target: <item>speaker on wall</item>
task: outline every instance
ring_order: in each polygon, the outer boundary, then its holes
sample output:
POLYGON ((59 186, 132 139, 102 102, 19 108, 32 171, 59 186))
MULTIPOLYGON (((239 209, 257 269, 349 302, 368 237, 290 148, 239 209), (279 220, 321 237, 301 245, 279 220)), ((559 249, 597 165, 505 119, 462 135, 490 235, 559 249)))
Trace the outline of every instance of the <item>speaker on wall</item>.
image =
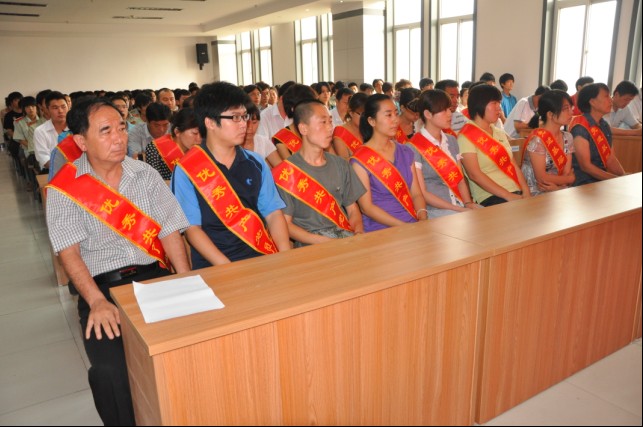
POLYGON ((199 65, 201 70, 203 68, 203 64, 209 63, 209 59, 207 45, 206 43, 197 43, 196 46, 196 56, 197 62, 199 65))

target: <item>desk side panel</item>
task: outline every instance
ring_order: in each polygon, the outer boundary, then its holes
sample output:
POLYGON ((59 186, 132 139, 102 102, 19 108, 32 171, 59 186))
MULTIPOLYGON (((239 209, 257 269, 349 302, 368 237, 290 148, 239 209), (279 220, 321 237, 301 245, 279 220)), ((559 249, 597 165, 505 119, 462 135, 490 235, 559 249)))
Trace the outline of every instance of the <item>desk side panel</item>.
POLYGON ((485 333, 485 345, 480 374, 479 405, 476 422, 483 423, 628 344, 632 339, 632 329, 636 319, 641 272, 641 212, 639 212, 572 233, 514 250, 491 258, 488 309, 485 333))
POLYGON ((613 151, 627 173, 631 173, 642 172, 642 166, 643 153, 642 148, 642 140, 641 136, 636 137, 632 136, 613 136, 613 151))
POLYGON ((280 358, 284 421, 285 425, 470 425, 473 421, 473 387, 480 286, 480 261, 471 264, 277 322, 280 346, 280 358))

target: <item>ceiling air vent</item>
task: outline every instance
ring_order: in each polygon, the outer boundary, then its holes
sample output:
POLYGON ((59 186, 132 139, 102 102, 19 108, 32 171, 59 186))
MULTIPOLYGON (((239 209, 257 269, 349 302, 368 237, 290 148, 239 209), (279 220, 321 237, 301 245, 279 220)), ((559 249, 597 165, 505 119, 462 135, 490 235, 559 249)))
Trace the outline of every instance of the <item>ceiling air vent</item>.
POLYGON ((129 15, 131 16, 114 16, 111 18, 116 19, 125 19, 144 20, 160 20, 164 18, 162 17, 149 17, 137 16, 133 16, 129 15))
POLYGON ((152 11, 169 11, 176 12, 181 11, 184 9, 178 8, 172 8, 152 7, 128 7, 127 9, 131 10, 152 11))
POLYGON ((48 4, 38 3, 26 3, 18 2, 0 1, 0 5, 18 6, 33 7, 46 7, 47 5, 48 4))
POLYGON ((0 12, 0 15, 7 16, 11 16, 30 17, 40 17, 40 15, 38 14, 19 13, 1 12, 0 12))

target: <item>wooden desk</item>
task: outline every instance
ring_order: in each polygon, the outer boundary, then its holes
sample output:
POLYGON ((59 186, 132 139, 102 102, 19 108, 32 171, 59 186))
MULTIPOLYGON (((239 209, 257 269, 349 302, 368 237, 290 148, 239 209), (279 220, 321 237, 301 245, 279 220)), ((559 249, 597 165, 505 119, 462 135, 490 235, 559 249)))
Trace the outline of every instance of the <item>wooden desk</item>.
MULTIPOLYGON (((53 251, 53 250, 50 244, 50 253, 53 267, 57 282, 58 286, 65 286, 68 284, 69 280, 58 258, 53 251)), ((43 209, 46 213, 46 192, 45 187, 48 182, 48 174, 35 175, 37 180, 40 191, 43 209)))
POLYGON ((483 423, 628 344, 641 334, 641 173, 577 188, 569 189, 478 211, 434 220, 433 225, 442 233, 476 243, 493 251, 489 266, 488 294, 484 295, 483 322, 480 326, 483 345, 478 366, 478 396, 476 422, 483 423), (466 214, 471 216, 470 221, 461 221, 466 214))
POLYGON ((474 363, 477 350, 480 284, 488 273, 485 260, 490 254, 485 248, 428 231, 428 223, 422 223, 198 271, 226 305, 224 309, 145 325, 130 285, 111 290, 119 308, 137 421, 141 424, 473 424, 474 363))
POLYGON ((642 172, 642 159, 643 155, 642 146, 642 136, 614 136, 612 141, 613 145, 613 151, 619 160, 626 172, 633 173, 642 172))

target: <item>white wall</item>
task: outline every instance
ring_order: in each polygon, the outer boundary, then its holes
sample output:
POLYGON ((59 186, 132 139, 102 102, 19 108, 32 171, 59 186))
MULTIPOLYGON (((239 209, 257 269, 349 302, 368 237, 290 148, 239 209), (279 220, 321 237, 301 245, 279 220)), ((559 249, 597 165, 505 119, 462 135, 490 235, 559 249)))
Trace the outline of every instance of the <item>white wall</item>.
POLYGON ((78 90, 104 89, 111 91, 142 88, 158 89, 162 87, 185 88, 193 81, 200 85, 213 81, 212 61, 201 70, 196 62, 196 43, 209 43, 209 38, 183 37, 102 37, 82 35, 78 36, 41 37, 31 36, 0 36, 0 57, 2 61, 2 77, 0 81, 0 95, 4 97, 16 89, 24 95, 35 95, 38 91, 47 88, 67 93, 78 90))
POLYGON ((477 80, 483 72, 492 72, 498 81, 501 74, 508 72, 514 75, 515 83, 512 94, 519 99, 532 94, 539 85, 540 63, 540 51, 543 1, 527 0, 477 0, 477 11, 476 50, 474 68, 474 78, 477 80))
POLYGON ((272 64, 273 64, 273 84, 282 84, 290 80, 297 80, 296 70, 295 49, 295 41, 294 22, 282 24, 274 25, 271 28, 272 64))

